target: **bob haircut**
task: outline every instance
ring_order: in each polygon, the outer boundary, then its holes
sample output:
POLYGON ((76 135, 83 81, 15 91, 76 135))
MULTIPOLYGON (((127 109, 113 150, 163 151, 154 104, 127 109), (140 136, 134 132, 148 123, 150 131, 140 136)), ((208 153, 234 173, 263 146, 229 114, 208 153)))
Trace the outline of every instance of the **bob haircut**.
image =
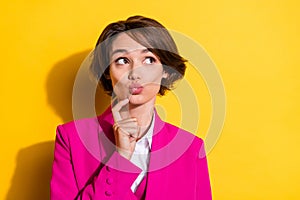
POLYGON ((165 27, 154 19, 148 18, 141 16, 133 16, 124 21, 120 21, 109 24, 102 32, 96 44, 94 52, 94 57, 90 69, 92 74, 101 85, 106 93, 111 96, 113 92, 113 88, 109 72, 109 67, 111 62, 110 58, 112 43, 120 33, 125 33, 137 42, 146 47, 150 51, 158 57, 163 66, 163 70, 167 73, 167 78, 163 78, 161 84, 158 94, 162 96, 169 90, 173 88, 175 82, 184 76, 186 68, 185 59, 179 55, 177 47, 172 37, 165 27))

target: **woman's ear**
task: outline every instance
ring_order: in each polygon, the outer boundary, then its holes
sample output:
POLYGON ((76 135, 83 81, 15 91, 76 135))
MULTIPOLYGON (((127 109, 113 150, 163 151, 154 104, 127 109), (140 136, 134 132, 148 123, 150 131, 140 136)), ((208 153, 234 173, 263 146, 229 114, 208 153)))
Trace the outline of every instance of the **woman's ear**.
POLYGON ((169 77, 169 74, 165 71, 163 71, 163 73, 162 78, 166 78, 165 79, 169 77))

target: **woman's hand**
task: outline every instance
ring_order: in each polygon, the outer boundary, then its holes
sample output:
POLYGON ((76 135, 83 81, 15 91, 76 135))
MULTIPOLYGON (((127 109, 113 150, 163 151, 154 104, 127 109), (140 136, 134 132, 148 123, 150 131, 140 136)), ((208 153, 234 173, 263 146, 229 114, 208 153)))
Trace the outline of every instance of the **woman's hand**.
POLYGON ((125 99, 120 101, 112 108, 112 112, 114 119, 115 123, 113 127, 116 144, 116 148, 119 154, 124 157, 130 160, 135 148, 137 137, 138 139, 139 131, 139 127, 136 118, 130 118, 122 119, 120 112, 120 111, 124 106, 128 104, 129 100, 125 99))

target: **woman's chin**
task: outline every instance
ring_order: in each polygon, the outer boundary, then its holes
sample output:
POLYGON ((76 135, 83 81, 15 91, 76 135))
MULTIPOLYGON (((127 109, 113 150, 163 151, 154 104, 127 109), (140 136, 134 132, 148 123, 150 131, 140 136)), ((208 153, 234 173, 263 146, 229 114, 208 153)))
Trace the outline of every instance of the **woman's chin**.
POLYGON ((137 95, 131 95, 129 98, 129 103, 133 105, 141 105, 145 103, 146 103, 143 98, 137 95))
POLYGON ((129 103, 132 105, 136 106, 149 104, 149 105, 153 104, 154 106, 155 101, 156 97, 155 99, 156 96, 155 96, 152 98, 145 98, 145 96, 141 95, 131 95, 129 98, 129 103))

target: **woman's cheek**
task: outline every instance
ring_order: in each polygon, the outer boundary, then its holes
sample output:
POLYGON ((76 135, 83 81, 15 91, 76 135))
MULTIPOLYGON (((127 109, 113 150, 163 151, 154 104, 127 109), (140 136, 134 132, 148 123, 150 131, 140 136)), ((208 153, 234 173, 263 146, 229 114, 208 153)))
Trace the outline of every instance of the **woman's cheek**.
POLYGON ((121 80, 117 82, 114 82, 113 87, 114 93, 121 99, 127 98, 129 95, 129 90, 127 86, 127 83, 121 80))
POLYGON ((149 74, 145 77, 147 77, 145 81, 146 82, 150 84, 150 83, 158 85, 160 85, 162 78, 162 77, 161 73, 147 73, 149 74))
POLYGON ((163 69, 161 65, 158 65, 154 66, 154 67, 151 73, 151 78, 149 75, 149 77, 153 83, 161 85, 160 84, 162 79, 163 69))

